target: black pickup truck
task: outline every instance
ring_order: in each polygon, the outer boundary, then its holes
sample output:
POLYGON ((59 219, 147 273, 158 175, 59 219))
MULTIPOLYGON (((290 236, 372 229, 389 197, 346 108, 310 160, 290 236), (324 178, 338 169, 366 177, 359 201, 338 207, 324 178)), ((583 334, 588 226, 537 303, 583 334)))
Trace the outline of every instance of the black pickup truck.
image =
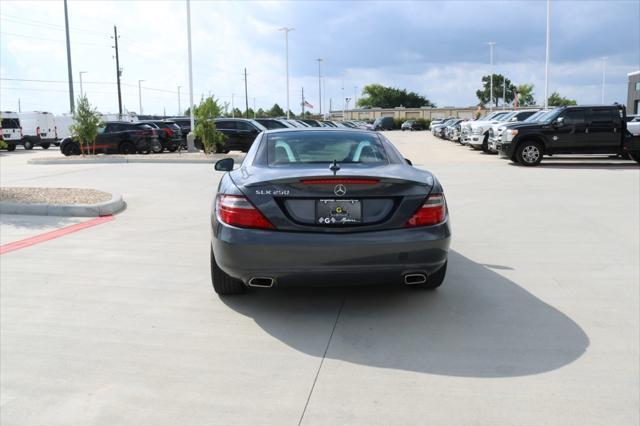
MULTIPOLYGON (((100 128, 95 143, 95 152, 109 154, 131 154, 140 153, 147 154, 154 151, 154 147, 160 145, 157 132, 151 126, 121 121, 114 121, 110 122, 106 122, 104 126, 100 128)), ((65 156, 78 155, 81 153, 80 146, 77 140, 70 137, 62 140, 60 144, 60 150, 65 156)))
POLYGON ((525 166, 536 166, 541 162, 544 155, 563 154, 607 154, 620 155, 640 162, 640 136, 634 136, 626 129, 626 110, 624 106, 614 105, 571 106, 557 108, 544 116, 542 121, 513 124, 506 129, 502 139, 496 145, 499 155, 525 166))

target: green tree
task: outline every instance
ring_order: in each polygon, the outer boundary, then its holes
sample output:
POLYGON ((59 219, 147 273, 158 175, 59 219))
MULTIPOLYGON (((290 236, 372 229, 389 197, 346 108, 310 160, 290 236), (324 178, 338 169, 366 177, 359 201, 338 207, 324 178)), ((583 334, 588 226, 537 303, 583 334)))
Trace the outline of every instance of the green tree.
POLYGON ((563 97, 557 92, 554 92, 549 96, 548 101, 548 105, 551 106, 564 106, 577 105, 576 101, 575 100, 563 97))
POLYGON ((259 118, 264 118, 268 115, 267 114, 262 108, 259 108, 256 112, 256 117, 259 118))
POLYGON ((225 139, 225 135, 221 132, 217 131, 215 124, 215 119, 221 116, 222 110, 218 102, 213 96, 201 99, 200 104, 194 108, 194 117, 196 121, 196 125, 193 134, 201 140, 206 154, 210 154, 213 150, 217 150, 223 146, 225 139))
POLYGON ((78 97, 77 106, 73 115, 73 123, 70 127, 71 136, 78 141, 83 157, 85 154, 85 147, 90 154, 89 148, 90 144, 93 148, 93 154, 95 154, 95 140, 98 134, 98 128, 104 125, 100 114, 95 108, 92 108, 86 96, 78 97))
MULTIPOLYGON (((508 78, 500 74, 493 74, 493 101, 495 106, 497 107, 502 99, 506 103, 510 103, 514 100, 516 88, 508 78), (503 97, 503 92, 506 92, 504 98, 503 97), (505 82, 506 84, 506 91, 505 88, 505 82)), ((476 95, 482 105, 490 104, 491 88, 491 75, 486 75, 482 77, 482 88, 476 91, 476 95)))
POLYGON ((516 91, 518 98, 518 106, 528 106, 535 105, 535 100, 533 94, 534 85, 530 84, 521 84, 517 86, 516 91))
POLYGON ((401 89, 383 86, 379 84, 370 84, 365 86, 362 91, 361 96, 358 100, 357 105, 362 106, 385 108, 405 107, 408 108, 431 107, 436 107, 433 103, 426 98, 414 92, 409 92, 405 89, 401 89))
POLYGON ((276 103, 275 103, 271 109, 266 112, 268 117, 281 117, 286 115, 283 109, 276 103))

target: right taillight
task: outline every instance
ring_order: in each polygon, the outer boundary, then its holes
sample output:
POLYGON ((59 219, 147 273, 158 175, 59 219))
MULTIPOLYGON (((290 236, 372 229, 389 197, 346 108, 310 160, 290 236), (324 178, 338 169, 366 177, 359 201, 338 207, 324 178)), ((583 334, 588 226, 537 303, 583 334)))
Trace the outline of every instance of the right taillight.
POLYGON ((446 217, 446 205, 444 195, 440 193, 429 195, 413 216, 406 222, 405 227, 415 227, 433 225, 443 222, 446 217))
POLYGON ((216 201, 216 213, 219 220, 224 223, 233 226, 245 228, 268 229, 273 229, 274 227, 262 214, 245 196, 218 194, 216 201))

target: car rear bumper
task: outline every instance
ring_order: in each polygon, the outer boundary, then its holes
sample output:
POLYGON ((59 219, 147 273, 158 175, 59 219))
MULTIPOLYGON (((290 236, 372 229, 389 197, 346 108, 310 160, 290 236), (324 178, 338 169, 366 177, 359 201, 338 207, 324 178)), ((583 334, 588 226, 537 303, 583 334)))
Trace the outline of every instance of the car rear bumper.
POLYGON ((216 262, 229 275, 246 283, 253 277, 272 277, 277 285, 334 285, 380 283, 390 282, 399 283, 403 275, 409 273, 430 274, 437 270, 446 262, 450 241, 449 219, 440 225, 418 228, 344 234, 286 232, 238 228, 216 223, 212 244, 216 262))

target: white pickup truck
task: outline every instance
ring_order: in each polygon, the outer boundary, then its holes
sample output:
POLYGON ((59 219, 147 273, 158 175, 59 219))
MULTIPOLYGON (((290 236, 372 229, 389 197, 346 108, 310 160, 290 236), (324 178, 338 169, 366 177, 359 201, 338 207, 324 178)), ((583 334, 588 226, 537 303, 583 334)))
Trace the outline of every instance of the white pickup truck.
POLYGON ((538 109, 529 109, 527 110, 523 110, 513 111, 510 113, 501 117, 498 123, 491 125, 487 133, 488 136, 486 148, 484 144, 482 146, 483 151, 491 153, 497 153, 496 143, 501 140, 501 137, 506 125, 512 123, 524 121, 538 112, 538 109))
POLYGON ((483 116, 476 120, 465 123, 463 127, 461 127, 461 143, 465 145, 469 145, 477 149, 481 149, 485 134, 488 130, 490 126, 499 122, 499 118, 511 112, 509 111, 496 111, 483 116))

